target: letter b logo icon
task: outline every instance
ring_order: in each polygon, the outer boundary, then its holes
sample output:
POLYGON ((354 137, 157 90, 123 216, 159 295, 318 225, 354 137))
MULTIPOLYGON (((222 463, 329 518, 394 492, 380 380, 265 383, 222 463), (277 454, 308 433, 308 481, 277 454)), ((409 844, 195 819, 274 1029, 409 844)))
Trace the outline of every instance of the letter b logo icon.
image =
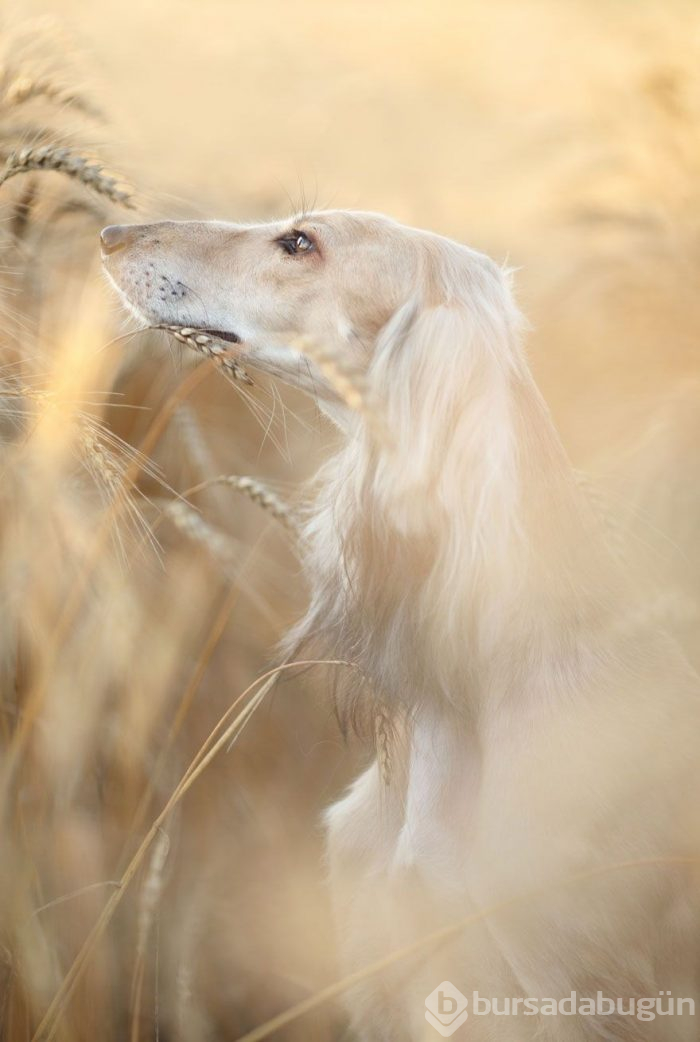
POLYGON ((468 1018, 468 1000, 450 981, 444 981, 426 998, 426 1020, 444 1037, 450 1037, 468 1018))
POLYGON ((445 1015, 451 1019, 457 1011, 457 999, 452 995, 446 995, 445 991, 440 990, 438 992, 438 1000, 439 1014, 441 1017, 445 1015))

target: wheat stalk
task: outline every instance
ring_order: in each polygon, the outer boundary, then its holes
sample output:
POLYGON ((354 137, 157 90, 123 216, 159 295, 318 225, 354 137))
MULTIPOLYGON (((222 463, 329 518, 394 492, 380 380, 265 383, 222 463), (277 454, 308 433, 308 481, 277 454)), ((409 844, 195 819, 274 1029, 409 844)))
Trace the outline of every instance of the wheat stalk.
POLYGON ((173 792, 145 835, 95 924, 85 940, 44 1014, 32 1037, 32 1042, 53 1042, 59 1028, 59 1019, 82 977, 95 946, 105 931, 153 843, 174 809, 223 748, 227 748, 242 730, 276 682, 278 675, 287 670, 314 665, 329 665, 356 668, 355 663, 342 660, 301 660, 282 664, 257 677, 224 713, 193 759, 173 792), (242 702, 245 706, 233 717, 235 711, 242 702))
POLYGON ((233 379, 249 386, 253 386, 253 382, 244 367, 233 357, 231 352, 224 342, 204 331, 194 328, 161 323, 148 328, 166 331, 175 337, 178 342, 182 343, 208 358, 214 359, 233 379))
POLYGON ((116 203, 131 208, 133 204, 130 192, 120 187, 117 179, 105 173, 101 166, 83 154, 65 147, 44 145, 36 147, 28 147, 10 153, 0 174, 0 187, 12 177, 33 171, 57 171, 73 178, 116 203))

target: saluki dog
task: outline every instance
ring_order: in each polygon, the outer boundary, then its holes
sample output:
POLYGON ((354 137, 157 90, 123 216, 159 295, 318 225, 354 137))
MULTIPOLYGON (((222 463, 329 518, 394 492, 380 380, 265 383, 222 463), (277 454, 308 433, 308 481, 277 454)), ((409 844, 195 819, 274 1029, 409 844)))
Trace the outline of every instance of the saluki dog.
POLYGON ((412 1042, 457 1032, 469 1040, 690 1040, 699 1037, 691 1007, 698 996, 699 929, 695 872, 699 812, 700 702, 698 681, 673 641, 645 611, 632 574, 598 510, 575 477, 529 369, 522 345, 523 322, 511 294, 509 273, 476 250, 373 214, 333 211, 304 214, 295 220, 248 226, 217 222, 171 222, 109 227, 101 234, 105 268, 129 307, 146 323, 196 328, 228 346, 241 361, 312 393, 342 433, 341 446, 319 472, 301 538, 310 591, 309 610, 287 639, 287 655, 309 647, 319 657, 351 661, 334 692, 341 718, 376 737, 377 757, 327 815, 328 860, 342 963, 347 974, 369 967, 346 996, 356 1038, 377 1042, 412 1042), (681 998, 689 1000, 671 1015, 660 1015, 681 998), (656 1000, 660 1013, 639 1014, 656 1000))

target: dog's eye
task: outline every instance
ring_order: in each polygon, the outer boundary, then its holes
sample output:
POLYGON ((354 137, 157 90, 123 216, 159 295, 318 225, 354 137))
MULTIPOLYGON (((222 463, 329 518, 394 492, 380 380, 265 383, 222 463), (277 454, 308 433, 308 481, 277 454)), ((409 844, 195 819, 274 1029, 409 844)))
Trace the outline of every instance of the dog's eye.
POLYGON ((284 236, 278 240, 279 245, 288 253, 292 255, 307 253, 315 249, 313 241, 305 234, 294 230, 290 235, 284 236))

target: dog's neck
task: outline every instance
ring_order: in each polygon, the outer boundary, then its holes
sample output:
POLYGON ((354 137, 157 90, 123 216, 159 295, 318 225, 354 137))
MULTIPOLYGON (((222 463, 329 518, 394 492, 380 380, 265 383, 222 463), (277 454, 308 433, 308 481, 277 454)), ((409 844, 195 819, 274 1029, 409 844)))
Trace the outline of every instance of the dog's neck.
MULTIPOLYGON (((320 491, 306 530, 313 602, 291 641, 314 641, 322 654, 354 660, 386 704, 411 710, 424 701, 444 700, 459 711, 474 715, 495 685, 504 692, 523 684, 528 669, 539 670, 548 659, 564 658, 585 668, 585 654, 577 655, 593 629, 600 630, 615 604, 615 584, 597 525, 580 493, 547 411, 526 369, 498 376, 497 388, 481 386, 482 396, 468 395, 458 421, 470 429, 456 453, 439 427, 443 417, 435 415, 435 437, 446 443, 428 483, 413 482, 410 462, 376 446, 359 425, 341 452, 324 467, 319 477, 320 491), (488 393, 490 408, 484 408, 483 393, 488 393)), ((341 713, 352 715, 362 703, 357 691, 339 691, 341 713)))

